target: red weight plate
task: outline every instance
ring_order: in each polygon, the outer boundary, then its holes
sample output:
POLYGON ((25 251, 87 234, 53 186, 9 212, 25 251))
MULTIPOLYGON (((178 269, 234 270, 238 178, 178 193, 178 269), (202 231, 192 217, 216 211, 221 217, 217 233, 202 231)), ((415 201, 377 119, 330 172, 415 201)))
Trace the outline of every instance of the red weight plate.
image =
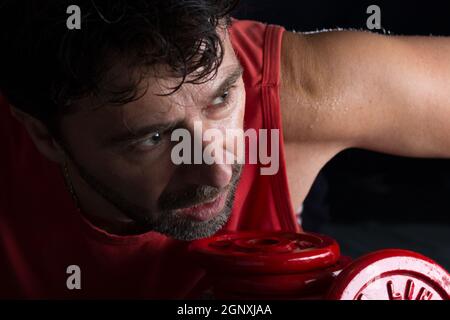
POLYGON ((281 295, 297 297, 316 295, 325 295, 336 277, 352 260, 347 257, 341 257, 335 265, 322 269, 315 270, 297 274, 273 275, 228 275, 221 273, 212 275, 212 280, 214 288, 214 292, 225 292, 243 295, 252 296, 256 298, 262 295, 276 297, 281 295))
POLYGON ((384 250, 372 253, 358 259, 352 263, 338 276, 328 294, 326 298, 334 300, 449 300, 450 296, 450 274, 435 262, 428 258, 416 253, 403 250, 392 249, 390 250, 384 250))
POLYGON ((192 253, 199 259, 199 263, 208 269, 212 273, 256 274, 283 274, 303 272, 328 267, 337 262, 340 254, 339 247, 335 240, 325 236, 306 233, 264 232, 242 232, 222 235, 195 241, 191 244, 192 253))

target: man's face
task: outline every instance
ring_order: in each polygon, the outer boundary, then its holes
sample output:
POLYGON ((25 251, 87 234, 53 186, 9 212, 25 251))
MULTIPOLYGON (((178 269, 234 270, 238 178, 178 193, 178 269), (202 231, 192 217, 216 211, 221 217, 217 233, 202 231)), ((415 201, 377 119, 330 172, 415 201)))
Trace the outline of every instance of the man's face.
MULTIPOLYGON (((194 137, 194 125, 202 124, 203 130, 216 129, 223 133, 224 138, 220 148, 224 154, 234 149, 234 144, 226 140, 225 129, 243 129, 245 94, 241 67, 234 53, 228 35, 224 35, 224 59, 215 78, 203 84, 184 84, 180 90, 170 96, 161 96, 177 85, 180 79, 163 77, 156 75, 148 78, 148 90, 140 99, 122 106, 106 106, 99 108, 85 107, 93 103, 85 98, 80 111, 64 117, 62 121, 62 139, 70 153, 69 167, 75 190, 82 202, 88 203, 85 209, 93 216, 97 215, 112 222, 140 221, 148 231, 153 230, 181 240, 189 240, 214 235, 226 222, 230 214, 235 191, 241 171, 241 165, 219 164, 189 164, 175 165, 172 160, 172 149, 177 143, 170 140, 173 129, 184 128, 194 137)), ((126 82, 119 69, 113 83, 118 84, 126 82)), ((203 148, 213 142, 200 139, 203 148)))

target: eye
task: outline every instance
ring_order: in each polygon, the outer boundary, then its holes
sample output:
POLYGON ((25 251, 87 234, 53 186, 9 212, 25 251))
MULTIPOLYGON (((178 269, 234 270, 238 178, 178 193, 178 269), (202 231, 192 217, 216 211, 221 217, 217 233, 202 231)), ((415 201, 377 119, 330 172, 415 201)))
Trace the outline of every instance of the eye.
POLYGON ((230 94, 230 93, 227 89, 221 96, 214 99, 211 105, 213 106, 217 106, 226 103, 228 101, 230 94))
POLYGON ((135 143, 135 146, 140 146, 144 147, 155 146, 159 144, 161 142, 162 138, 162 134, 158 132, 157 132, 150 134, 148 137, 135 143))

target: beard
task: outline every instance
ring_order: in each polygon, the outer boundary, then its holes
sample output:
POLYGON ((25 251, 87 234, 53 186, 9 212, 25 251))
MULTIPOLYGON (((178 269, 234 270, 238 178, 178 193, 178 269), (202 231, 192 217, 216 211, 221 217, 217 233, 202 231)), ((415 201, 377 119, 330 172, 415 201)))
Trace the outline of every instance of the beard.
POLYGON ((210 237, 222 229, 228 221, 231 215, 236 191, 242 171, 243 165, 239 164, 234 164, 232 168, 232 175, 230 183, 227 187, 222 189, 204 185, 193 185, 185 187, 182 191, 174 193, 163 193, 158 200, 158 214, 129 200, 122 193, 115 190, 99 180, 85 168, 70 157, 81 178, 98 194, 130 219, 134 221, 135 227, 141 233, 154 231, 175 239, 185 241, 190 241, 202 238, 210 237), (214 217, 206 221, 197 221, 177 214, 175 210, 203 204, 211 201, 224 193, 228 193, 223 209, 214 217))

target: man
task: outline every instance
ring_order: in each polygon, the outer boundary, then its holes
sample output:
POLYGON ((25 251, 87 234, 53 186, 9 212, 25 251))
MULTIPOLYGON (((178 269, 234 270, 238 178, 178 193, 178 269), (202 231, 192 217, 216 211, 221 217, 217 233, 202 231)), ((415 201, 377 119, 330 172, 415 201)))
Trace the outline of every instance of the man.
MULTIPOLYGON (((0 139, 2 143, 0 197, 0 298, 176 298, 197 297, 207 286, 203 273, 188 252, 189 241, 223 232, 241 230, 278 230, 299 231, 295 216, 318 172, 335 155, 345 149, 355 147, 412 157, 446 157, 450 155, 450 120, 450 95, 447 88, 450 84, 450 41, 445 38, 421 37, 387 37, 363 32, 343 31, 303 34, 287 32, 283 28, 250 21, 233 21, 228 17, 236 2, 231 0, 204 1, 146 0, 99 2, 94 1, 4 0, 0 2, 1 22, 0 90, 4 96, 0 110, 0 139), (206 130, 222 133, 229 129, 280 131, 267 139, 259 137, 259 147, 269 148, 279 161, 278 171, 270 175, 260 174, 268 163, 228 162, 175 163, 173 156, 175 130, 193 133, 199 124, 206 130), (80 28, 69 29, 67 7, 77 4, 81 13, 80 28)), ((240 158, 233 142, 225 138, 220 143, 200 135, 201 152, 215 143, 213 158, 226 154, 240 158)))

